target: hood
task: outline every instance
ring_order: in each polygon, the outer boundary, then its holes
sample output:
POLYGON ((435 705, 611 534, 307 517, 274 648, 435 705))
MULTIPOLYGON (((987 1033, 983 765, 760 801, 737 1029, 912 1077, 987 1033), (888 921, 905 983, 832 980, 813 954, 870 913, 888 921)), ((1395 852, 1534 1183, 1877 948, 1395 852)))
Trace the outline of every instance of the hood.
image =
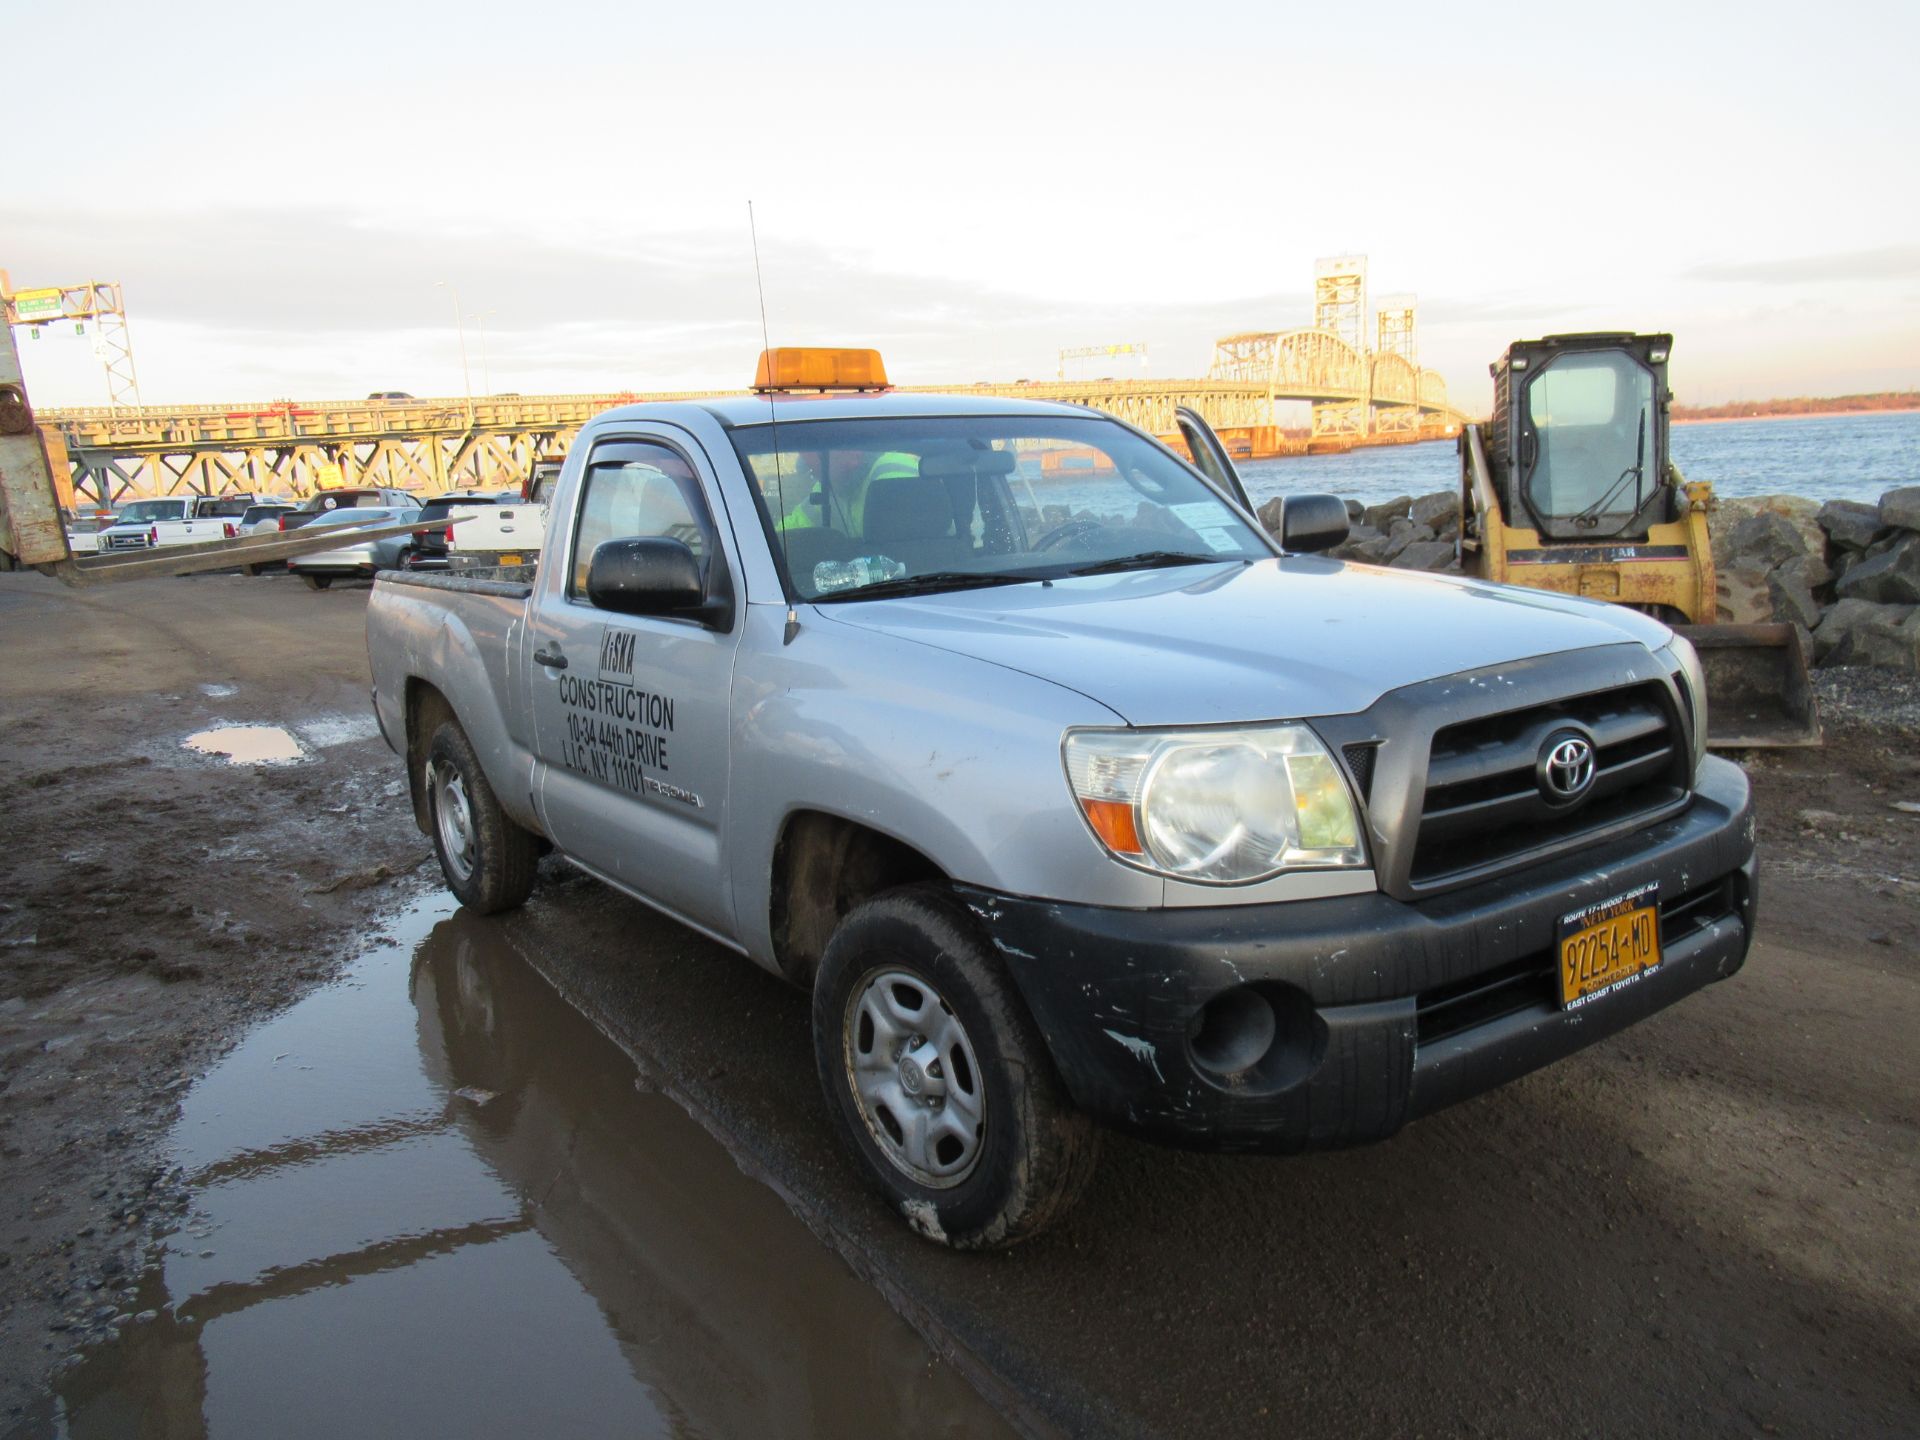
POLYGON ((1202 724, 1345 714, 1366 709, 1388 690, 1447 675, 1559 652, 1636 642, 1658 648, 1671 634, 1665 625, 1626 608, 1523 588, 1291 555, 1268 561, 1136 572, 914 598, 820 605, 816 613, 829 620, 933 646, 1053 681, 1099 701, 1135 725, 1202 724))

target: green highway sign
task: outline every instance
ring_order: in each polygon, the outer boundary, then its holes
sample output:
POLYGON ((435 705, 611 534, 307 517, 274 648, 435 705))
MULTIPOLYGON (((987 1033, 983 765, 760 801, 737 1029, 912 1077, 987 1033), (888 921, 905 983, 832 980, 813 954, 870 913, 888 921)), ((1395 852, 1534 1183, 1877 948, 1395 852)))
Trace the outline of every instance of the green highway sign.
POLYGON ((20 291, 11 296, 16 323, 27 323, 61 319, 63 314, 63 292, 57 288, 20 291))

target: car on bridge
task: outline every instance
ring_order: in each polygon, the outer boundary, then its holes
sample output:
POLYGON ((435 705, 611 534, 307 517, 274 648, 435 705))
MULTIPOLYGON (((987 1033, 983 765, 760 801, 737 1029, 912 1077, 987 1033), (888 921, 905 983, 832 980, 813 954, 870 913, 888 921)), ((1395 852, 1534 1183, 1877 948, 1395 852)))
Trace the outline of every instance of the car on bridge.
POLYGON ((544 559, 532 580, 383 573, 367 608, 374 707, 453 894, 480 914, 522 904, 547 850, 808 991, 815 1069, 834 1128, 868 1182, 924 1237, 967 1249, 1014 1243, 1064 1215, 1093 1173, 1100 1124, 1187 1148, 1286 1153, 1385 1140, 1408 1123, 1599 1041, 1741 968, 1756 921, 1755 821, 1743 771, 1706 752, 1705 678, 1689 643, 1652 617, 1594 600, 1327 559, 1349 528, 1334 496, 1286 496, 1272 535, 1257 521, 1224 446, 1198 416, 1181 416, 1191 464, 1138 428, 1075 406, 1016 398, 890 393, 876 352, 767 351, 750 397, 627 406, 596 415, 574 441, 554 496, 544 559))

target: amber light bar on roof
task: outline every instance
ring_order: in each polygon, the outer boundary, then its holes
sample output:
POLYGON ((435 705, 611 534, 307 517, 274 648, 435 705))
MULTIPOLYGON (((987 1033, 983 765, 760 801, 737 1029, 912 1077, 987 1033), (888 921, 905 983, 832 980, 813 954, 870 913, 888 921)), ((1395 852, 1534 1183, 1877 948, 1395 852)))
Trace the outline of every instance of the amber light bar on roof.
POLYGON ((762 351, 752 388, 757 392, 800 390, 882 390, 890 387, 878 350, 853 348, 782 347, 762 351))

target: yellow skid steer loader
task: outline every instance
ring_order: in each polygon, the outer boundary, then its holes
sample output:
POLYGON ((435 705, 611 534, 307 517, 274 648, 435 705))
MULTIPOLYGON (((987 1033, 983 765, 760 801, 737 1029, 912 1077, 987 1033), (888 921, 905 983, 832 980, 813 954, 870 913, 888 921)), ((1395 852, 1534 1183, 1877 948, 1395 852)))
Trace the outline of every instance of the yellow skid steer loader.
POLYGON ((1821 728, 1800 631, 1790 624, 1718 625, 1715 572, 1709 533, 1712 486, 1683 479, 1669 456, 1668 336, 1594 332, 1515 342, 1491 368, 1496 390, 1488 423, 1464 427, 1460 437, 1463 570, 1482 578, 1610 601, 1638 608, 1671 624, 1697 647, 1709 685, 1709 745, 1721 749, 1820 744, 1821 728))

